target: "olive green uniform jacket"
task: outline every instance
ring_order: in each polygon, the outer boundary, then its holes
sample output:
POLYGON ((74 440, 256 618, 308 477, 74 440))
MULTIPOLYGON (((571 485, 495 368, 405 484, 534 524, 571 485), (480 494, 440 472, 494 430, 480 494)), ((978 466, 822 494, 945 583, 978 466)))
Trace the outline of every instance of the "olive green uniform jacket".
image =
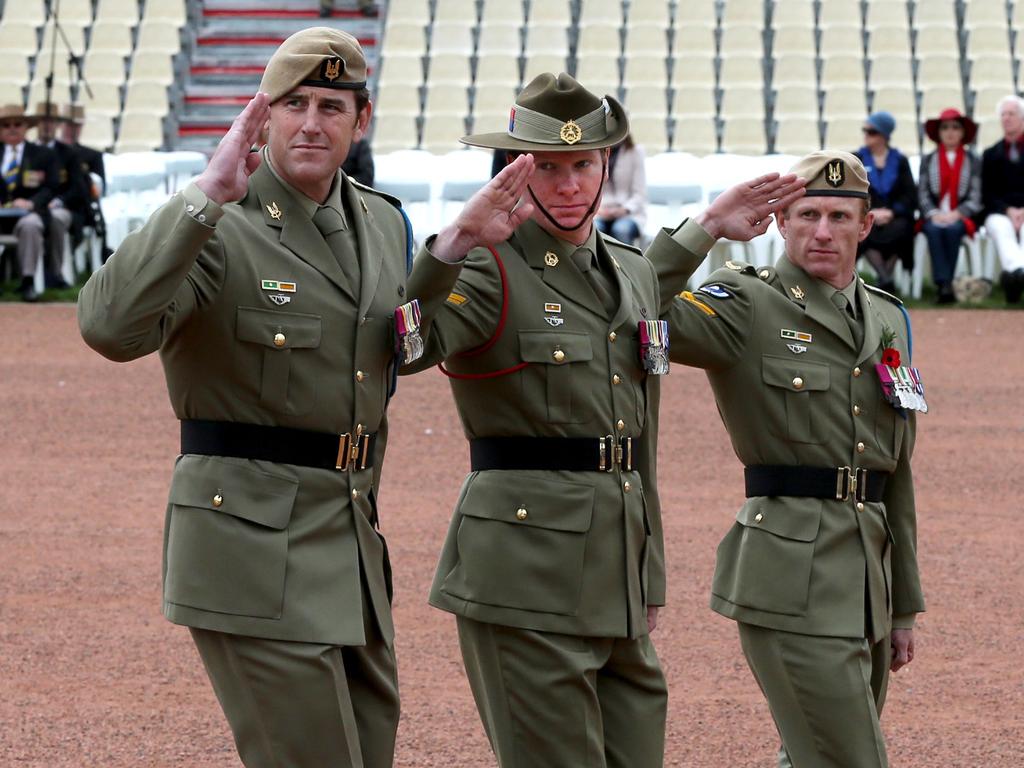
POLYGON ((359 284, 354 290, 295 192, 276 177, 266 160, 250 178, 248 194, 236 204, 225 205, 216 226, 209 225, 221 210, 192 185, 158 210, 84 286, 79 302, 79 325, 88 344, 111 360, 127 361, 159 349, 174 413, 179 419, 206 419, 341 433, 378 432, 374 469, 345 472, 227 457, 182 455, 175 464, 166 516, 164 559, 164 613, 173 623, 264 638, 344 645, 363 645, 361 570, 382 632, 389 641, 393 634, 386 584, 387 552, 376 528, 376 492, 386 444, 386 408, 394 374, 393 312, 405 299, 408 251, 406 222, 395 201, 338 176, 330 199, 343 206, 358 244, 359 284))
POLYGON ((690 251, 662 234, 647 252, 661 279, 661 297, 670 326, 672 360, 705 369, 738 459, 744 464, 863 468, 891 474, 881 503, 790 497, 749 497, 718 549, 711 604, 718 613, 747 623, 795 633, 879 639, 888 635, 893 615, 901 627, 913 626, 913 614, 924 610, 916 556, 916 517, 910 459, 914 446, 915 412, 903 415, 884 400, 874 365, 881 361, 883 328, 892 331, 904 365, 910 362, 909 326, 897 299, 859 283, 856 287, 865 339, 858 350, 845 319, 830 298, 835 289, 809 276, 783 256, 775 268, 733 264, 710 275, 702 290, 671 297, 672 290, 693 272, 707 248, 690 251), (807 342, 783 338, 784 329, 811 334, 807 342), (807 348, 801 352, 790 350, 790 343, 807 348))
MULTIPOLYGON (((433 320, 427 354, 417 368, 442 360, 451 373, 472 376, 508 371, 490 378, 450 379, 466 438, 505 436, 577 437, 624 436, 635 438, 642 454, 639 471, 586 472, 489 470, 469 473, 459 496, 430 594, 432 605, 481 622, 582 636, 635 637, 646 635, 646 606, 664 603, 665 583, 662 531, 655 477, 658 377, 645 375, 639 364, 638 321, 657 318, 658 298, 655 271, 637 250, 595 233, 595 244, 609 278, 617 282, 620 303, 610 317, 569 257, 577 248, 546 233, 530 220, 497 248, 505 273, 506 302, 498 263, 486 248, 469 253, 453 291, 433 320)), ((430 295, 432 285, 449 283, 448 268, 421 252, 409 286, 411 295, 430 295)))

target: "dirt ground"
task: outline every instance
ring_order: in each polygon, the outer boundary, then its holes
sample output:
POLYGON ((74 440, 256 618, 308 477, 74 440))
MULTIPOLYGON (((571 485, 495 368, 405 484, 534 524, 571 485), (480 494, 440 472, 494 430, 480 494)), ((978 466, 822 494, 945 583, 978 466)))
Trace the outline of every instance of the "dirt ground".
MULTIPOLYGON (((102 360, 80 342, 72 306, 1 305, 0 321, 0 766, 93 768, 192 766, 238 767, 229 732, 185 629, 171 625, 160 615, 160 557, 164 504, 178 437, 156 356, 122 366, 102 360)), ((1018 768, 1024 764, 1024 545, 1019 488, 1024 442, 1024 314, 1017 312, 915 310, 915 359, 922 372, 933 411, 920 419, 916 460, 922 577, 930 610, 918 620, 918 658, 893 679, 883 720, 893 767, 1018 768)), ((655 637, 671 691, 666 765, 693 767, 771 766, 776 739, 768 710, 741 657, 734 625, 707 608, 715 548, 741 502, 741 475, 702 373, 674 366, 664 394, 660 474, 669 561, 669 599, 655 637)), ((397 571, 395 612, 403 707, 396 766, 494 766, 458 657, 453 618, 426 605, 428 585, 468 455, 444 378, 433 371, 402 382, 392 408, 391 439, 381 498, 383 522, 397 571)))

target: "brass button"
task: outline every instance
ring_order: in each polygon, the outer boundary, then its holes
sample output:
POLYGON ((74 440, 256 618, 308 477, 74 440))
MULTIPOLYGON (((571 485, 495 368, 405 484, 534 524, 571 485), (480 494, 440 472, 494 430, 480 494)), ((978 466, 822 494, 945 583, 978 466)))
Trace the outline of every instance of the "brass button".
POLYGON ((623 489, 626 493, 630 492, 632 487, 630 482, 626 480, 623 484, 623 489))
POLYGON ((564 351, 560 349, 553 350, 552 356, 556 363, 560 363, 564 361, 566 356, 564 351))
POLYGON ((613 332, 610 332, 608 336, 609 342, 613 342, 614 343, 617 337, 617 336, 616 332, 612 331, 613 332))
POLYGON ((620 419, 616 422, 616 426, 619 431, 623 431, 625 428, 625 422, 620 419))
POLYGON ((865 507, 865 505, 861 502, 857 502, 856 506, 856 510, 859 512, 863 512, 865 507))
POLYGON ((274 345, 278 347, 282 347, 286 342, 286 336, 282 333, 279 332, 274 335, 273 341, 274 345))
POLYGON ((618 374, 614 374, 612 377, 612 383, 616 385, 620 384, 621 382, 621 378, 618 374))
POLYGON ((855 367, 852 372, 853 377, 858 377, 861 375, 861 371, 860 367, 855 367))
POLYGON ((212 503, 214 507, 218 508, 222 506, 223 502, 223 495, 219 494, 214 495, 212 499, 212 503))
POLYGON ((355 488, 353 488, 351 492, 351 496, 353 500, 355 500, 359 498, 360 494, 359 490, 355 488))
POLYGON ((516 512, 517 519, 521 521, 527 519, 528 515, 528 510, 524 507, 520 507, 516 512))
POLYGON ((853 411, 854 415, 860 415, 861 411, 861 409, 859 405, 854 405, 853 407, 853 411))
POLYGON ((754 518, 755 523, 760 523, 763 519, 763 514, 761 513, 757 513, 754 518))
POLYGON ((360 370, 355 372, 355 378, 357 382, 361 382, 364 380, 365 376, 364 372, 360 370))
POLYGON ((858 442, 856 447, 857 453, 861 453, 865 452, 866 448, 865 444, 862 442, 858 442))
POLYGON ((795 389, 800 390, 804 387, 804 380, 800 377, 793 377, 792 384, 795 389))

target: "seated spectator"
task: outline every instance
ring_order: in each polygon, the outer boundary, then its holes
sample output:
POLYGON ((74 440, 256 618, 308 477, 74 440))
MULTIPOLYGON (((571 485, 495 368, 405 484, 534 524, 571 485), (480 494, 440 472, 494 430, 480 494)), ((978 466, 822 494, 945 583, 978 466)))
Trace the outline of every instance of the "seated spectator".
POLYGON ((874 224, 868 236, 859 246, 859 253, 865 257, 878 275, 877 287, 891 293, 895 291, 893 272, 898 258, 907 270, 913 269, 913 244, 917 191, 907 158, 897 149, 888 145, 895 126, 895 120, 889 112, 881 111, 870 115, 862 128, 866 144, 855 152, 867 169, 870 188, 870 206, 874 216, 874 224))
POLYGON ((47 288, 67 288, 68 284, 61 274, 66 239, 72 226, 73 212, 85 210, 89 204, 89 187, 83 176, 80 164, 72 147, 56 139, 57 126, 64 121, 56 104, 37 103, 35 115, 38 142, 52 151, 56 157, 58 174, 58 184, 49 203, 50 215, 49 238, 50 257, 45 277, 47 288))
POLYGON ((73 248, 77 248, 84 236, 83 227, 91 226, 100 240, 102 259, 104 263, 112 252, 106 241, 106 227, 100 203, 102 189, 93 185, 92 174, 96 175, 105 187, 106 183, 103 153, 98 150, 78 143, 80 138, 85 119, 85 108, 80 105, 66 105, 62 111, 63 119, 60 126, 60 140, 66 145, 72 148, 78 161, 88 194, 86 205, 80 210, 72 210, 72 226, 71 231, 73 248))
POLYGON ((645 169, 645 153, 639 145, 634 144, 631 135, 627 135, 623 143, 612 149, 608 164, 608 178, 605 183, 600 207, 594 224, 599 231, 627 244, 634 244, 639 237, 646 219, 647 192, 645 169))
POLYGON ((1024 248, 1021 244, 1021 231, 1024 226, 1024 99, 1011 95, 1002 99, 997 108, 1004 134, 1003 138, 985 150, 982 156, 981 180, 984 222, 988 235, 994 243, 1002 266, 1001 281, 1008 303, 1018 303, 1024 290, 1024 248))
POLYGON ((932 267, 932 275, 938 291, 937 300, 939 304, 954 303, 953 279, 962 238, 966 235, 972 237, 977 227, 971 218, 981 212, 981 194, 980 161, 974 153, 965 147, 975 139, 978 124, 955 109, 945 109, 938 117, 925 121, 925 132, 937 145, 937 150, 922 157, 919 175, 918 198, 923 224, 922 228, 928 243, 932 267))
POLYGON ((375 171, 374 163, 369 140, 364 138, 352 144, 348 155, 342 165, 341 169, 348 177, 368 187, 373 187, 375 171))
MULTIPOLYGON (((51 219, 49 204, 58 185, 57 159, 51 150, 26 140, 27 129, 36 121, 24 113, 24 109, 19 105, 0 105, 0 140, 3 144, 2 172, 3 180, 0 186, 0 203, 2 207, 25 212, 21 217, 0 219, 0 224, 7 233, 12 230, 18 241, 17 248, 21 281, 18 290, 25 302, 39 299, 34 287, 34 278, 40 258, 44 258, 44 232, 51 219)), ((45 262, 46 272, 59 273, 60 263, 45 262)))

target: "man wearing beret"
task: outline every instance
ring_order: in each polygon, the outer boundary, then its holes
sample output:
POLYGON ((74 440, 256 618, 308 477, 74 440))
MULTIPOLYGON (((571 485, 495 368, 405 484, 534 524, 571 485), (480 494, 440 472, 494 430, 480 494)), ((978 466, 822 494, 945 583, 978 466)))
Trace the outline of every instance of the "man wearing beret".
POLYGON ((863 283, 854 272, 857 248, 872 226, 865 169, 858 159, 846 152, 824 151, 805 156, 791 171, 807 181, 805 196, 783 208, 777 218, 786 253, 773 268, 729 262, 698 288, 671 298, 672 286, 693 272, 715 240, 711 235, 685 249, 666 237, 655 240, 648 253, 657 270, 671 336, 670 359, 705 369, 738 458, 744 464, 747 500, 718 549, 710 606, 738 623, 740 640, 750 668, 767 699, 783 743, 778 765, 799 768, 885 768, 886 752, 879 721, 889 674, 914 659, 914 615, 924 610, 916 556, 916 518, 911 467, 916 411, 928 410, 919 371, 911 366, 912 345, 909 319, 898 299, 863 283))
MULTIPOLYGON (((79 324, 87 343, 111 360, 126 361, 160 350, 174 412, 181 421, 181 455, 175 464, 166 515, 163 581, 164 615, 189 628, 247 768, 385 768, 392 765, 399 709, 393 645, 388 555, 379 527, 376 496, 387 431, 386 410, 398 364, 415 357, 417 305, 406 292, 411 230, 396 201, 352 182, 338 170, 352 142, 362 137, 370 118, 365 59, 355 38, 331 28, 311 28, 290 36, 271 57, 258 92, 224 137, 203 174, 154 214, 85 285, 79 301, 79 324), (259 156, 249 150, 267 124, 270 141, 259 156)), ((493 190, 514 183, 522 163, 493 181, 474 210, 486 209, 493 190)), ((483 214, 499 222, 494 237, 503 239, 516 220, 507 210, 483 214)), ((435 285, 442 301, 452 283, 435 285)))
MULTIPOLYGON (((595 96, 567 74, 536 76, 515 99, 507 131, 464 137, 464 144, 508 151, 513 167, 529 159, 533 172, 520 188, 529 217, 496 247, 473 249, 457 229, 428 241, 410 280, 410 293, 442 305, 433 317, 426 353, 413 369, 443 361, 470 448, 471 470, 460 495, 430 594, 430 603, 455 615, 466 672, 486 731, 501 768, 657 767, 663 764, 666 686, 650 636, 666 596, 663 538, 656 480, 658 381, 667 361, 656 274, 638 250, 598 233, 592 224, 607 174, 608 150, 626 138, 629 128, 625 111, 614 98, 595 96), (441 297, 436 288, 451 284, 453 272, 458 279, 450 293, 441 297)), ((748 221, 768 221, 773 199, 800 192, 798 183, 773 175, 725 193, 709 209, 708 225, 717 236, 745 239, 764 230, 748 221)), ((682 228, 683 243, 703 229, 692 221, 682 228)))

